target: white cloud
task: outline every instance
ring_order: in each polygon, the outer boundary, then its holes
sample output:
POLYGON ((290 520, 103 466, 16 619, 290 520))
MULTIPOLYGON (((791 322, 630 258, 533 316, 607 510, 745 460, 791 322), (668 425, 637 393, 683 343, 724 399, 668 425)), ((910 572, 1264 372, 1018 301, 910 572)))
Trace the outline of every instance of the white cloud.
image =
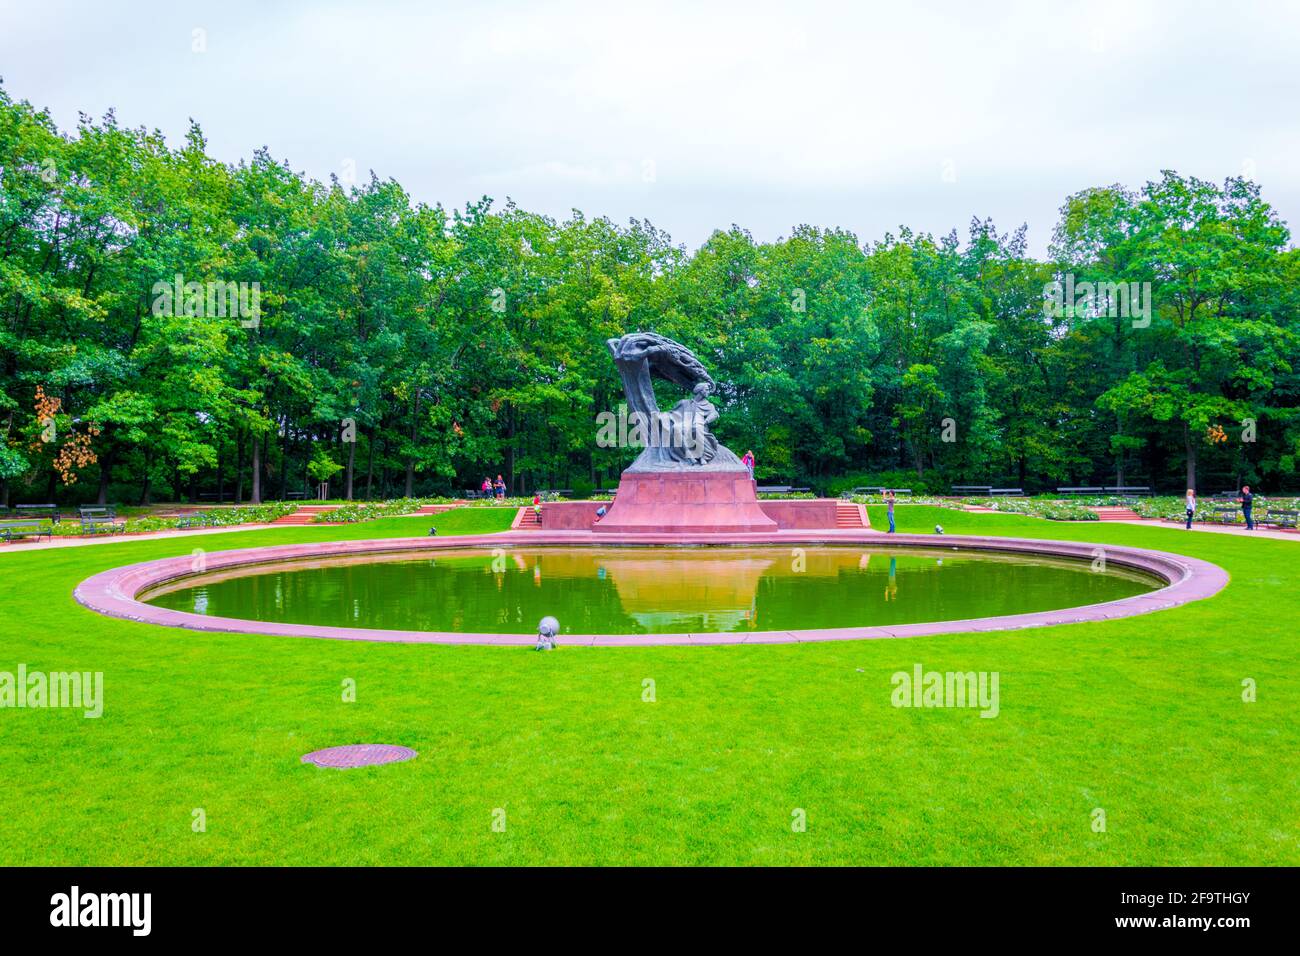
POLYGON ((1069 192, 1118 180, 1135 186, 1167 167, 1215 180, 1253 168, 1268 197, 1288 219, 1300 212, 1300 136, 1293 119, 1300 83, 1291 62, 1300 16, 1293 4, 1137 3, 866 4, 807 1, 796 3, 547 4, 497 3, 433 10, 422 4, 141 3, 127 9, 88 3, 9 4, 0 53, 10 94, 51 107, 62 126, 115 105, 122 122, 155 126, 178 138, 191 115, 201 122, 216 156, 235 161, 262 144, 315 177, 340 171, 346 159, 401 181, 417 199, 457 206, 486 192, 559 217, 575 206, 592 215, 648 217, 691 246, 734 221, 769 239, 804 221, 853 228, 865 241, 903 223, 941 232, 989 214, 1006 230, 1028 220, 1034 249, 1044 249, 1059 206, 1069 192), (191 30, 207 30, 207 53, 191 52, 191 30))

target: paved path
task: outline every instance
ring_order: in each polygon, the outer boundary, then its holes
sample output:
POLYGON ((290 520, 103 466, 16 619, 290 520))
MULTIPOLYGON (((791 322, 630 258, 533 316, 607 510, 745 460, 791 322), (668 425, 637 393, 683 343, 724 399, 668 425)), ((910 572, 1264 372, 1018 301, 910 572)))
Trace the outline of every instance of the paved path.
MULTIPOLYGON (((1208 524, 1194 522, 1191 531, 1207 532, 1243 536, 1272 538, 1279 540, 1300 541, 1300 533, 1260 528, 1250 532, 1243 526, 1238 527, 1208 524)), ((1120 520, 1108 522, 1115 524, 1128 524, 1149 527, 1162 527, 1172 530, 1185 532, 1188 530, 1180 523, 1163 521, 1156 519, 1139 519, 1137 520, 1120 520)))
POLYGON ((264 530, 274 527, 270 524, 245 524, 227 527, 184 530, 171 530, 131 534, 101 535, 93 537, 54 537, 49 540, 16 542, 0 545, 0 555, 40 550, 98 545, 165 538, 192 537, 251 530, 264 530))

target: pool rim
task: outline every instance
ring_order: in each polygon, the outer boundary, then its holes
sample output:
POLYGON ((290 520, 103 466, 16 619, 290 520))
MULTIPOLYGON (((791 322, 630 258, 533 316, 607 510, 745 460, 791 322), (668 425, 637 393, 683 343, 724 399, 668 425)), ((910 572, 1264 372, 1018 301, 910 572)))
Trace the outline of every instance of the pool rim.
POLYGON ((479 535, 327 541, 205 552, 203 569, 195 571, 192 556, 158 559, 112 568, 92 576, 75 586, 73 598, 94 612, 121 619, 204 632, 378 642, 456 645, 533 646, 535 635, 377 629, 292 624, 210 616, 156 607, 137 600, 139 594, 178 579, 229 568, 348 554, 372 554, 520 546, 539 547, 584 545, 606 547, 801 545, 898 547, 1011 553, 1092 561, 1101 553, 1107 562, 1151 574, 1168 583, 1161 589, 1109 602, 1013 615, 905 624, 796 630, 651 634, 560 634, 560 646, 637 646, 761 644, 918 637, 946 634, 1015 630, 1118 619, 1176 607, 1217 594, 1231 580, 1225 570, 1210 562, 1174 553, 1094 543, 968 535, 890 534, 866 530, 849 532, 785 531, 760 534, 640 534, 596 536, 590 532, 509 532, 479 535))

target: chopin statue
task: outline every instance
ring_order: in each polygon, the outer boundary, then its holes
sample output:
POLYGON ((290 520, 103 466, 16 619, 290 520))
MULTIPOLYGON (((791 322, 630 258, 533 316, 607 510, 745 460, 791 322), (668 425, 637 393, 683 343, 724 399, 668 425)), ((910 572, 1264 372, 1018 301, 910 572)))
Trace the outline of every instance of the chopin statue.
POLYGON ((645 437, 645 449, 626 472, 749 472, 734 453, 718 442, 711 429, 719 414, 710 399, 717 385, 702 364, 688 348, 673 340, 655 333, 633 332, 607 342, 623 384, 629 409, 629 419, 645 437), (689 396, 679 401, 668 411, 659 410, 653 386, 655 376, 689 390, 689 396))

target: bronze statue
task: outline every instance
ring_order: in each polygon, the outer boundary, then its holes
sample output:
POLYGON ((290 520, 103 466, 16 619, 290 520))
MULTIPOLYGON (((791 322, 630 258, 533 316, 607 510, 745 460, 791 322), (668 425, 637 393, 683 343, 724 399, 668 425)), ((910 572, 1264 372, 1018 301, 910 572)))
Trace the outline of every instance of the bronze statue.
POLYGON ((680 343, 655 333, 635 332, 607 342, 624 385, 630 418, 644 440, 645 450, 627 470, 634 472, 688 471, 748 471, 734 453, 718 442, 710 427, 718 418, 718 412, 708 397, 717 389, 715 382, 695 355, 680 343), (690 390, 691 394, 665 413, 657 407, 652 378, 658 377, 690 390))

